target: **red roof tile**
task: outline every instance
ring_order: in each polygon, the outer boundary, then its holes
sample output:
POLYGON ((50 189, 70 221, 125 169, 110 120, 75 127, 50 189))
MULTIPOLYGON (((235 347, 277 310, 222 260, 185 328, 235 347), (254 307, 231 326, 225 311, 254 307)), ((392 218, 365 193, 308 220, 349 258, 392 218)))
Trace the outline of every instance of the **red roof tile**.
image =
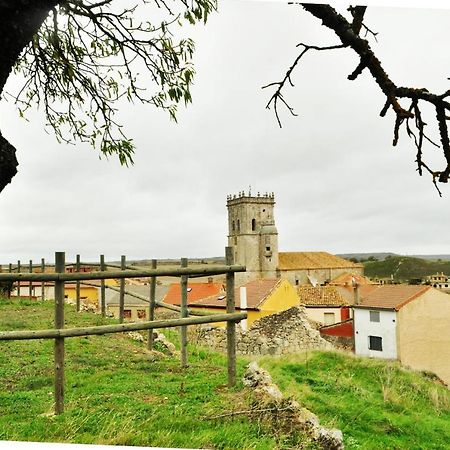
MULTIPOLYGON (((261 304, 270 294, 281 280, 277 279, 262 279, 251 281, 244 285, 247 292, 247 309, 258 309, 261 304)), ((223 290, 216 292, 212 295, 204 295, 203 297, 195 296, 190 296, 194 290, 195 283, 188 286, 193 288, 191 292, 188 292, 188 305, 192 307, 215 307, 226 308, 226 295, 223 290)), ((164 300, 167 303, 174 302, 170 304, 180 305, 181 290, 179 285, 172 284, 164 300), (174 294, 169 298, 169 293, 171 293, 172 286, 178 286, 177 292, 174 287, 172 293, 178 292, 178 295, 174 294)), ((240 296, 240 288, 235 288, 235 304, 238 309, 241 307, 240 296)), ((210 285, 215 283, 204 283, 210 285)), ((198 290, 196 294, 201 293, 198 290)))
MULTIPOLYGON (((223 291, 223 285, 220 283, 188 283, 188 304, 193 304, 191 303, 204 298, 213 296, 218 294, 223 291)), ((170 285, 170 286, 168 291, 163 300, 166 303, 174 305, 181 305, 181 288, 180 283, 174 283, 170 285)))
POLYGON ((361 295, 361 301, 359 306, 363 307, 382 308, 398 310, 403 306, 423 294, 431 288, 430 286, 418 285, 384 285, 376 287, 376 289, 366 295, 361 295))

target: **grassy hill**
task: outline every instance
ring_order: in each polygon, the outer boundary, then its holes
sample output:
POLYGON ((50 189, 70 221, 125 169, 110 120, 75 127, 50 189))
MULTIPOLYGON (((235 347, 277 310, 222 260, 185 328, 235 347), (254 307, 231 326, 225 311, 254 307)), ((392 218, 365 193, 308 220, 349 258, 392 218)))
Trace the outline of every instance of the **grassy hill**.
MULTIPOLYGON (((0 440, 18 440, 101 444, 222 449, 271 449, 316 448, 304 442, 301 432, 288 434, 254 418, 252 422, 243 414, 211 420, 212 416, 251 408, 252 396, 240 385, 231 391, 226 388, 226 362, 224 356, 195 346, 189 346, 189 369, 182 370, 177 358, 147 351, 142 344, 132 340, 125 334, 66 339, 66 410, 60 417, 51 415, 53 404, 53 341, 22 341, 0 342, 0 440)), ((402 369, 396 364, 355 358, 341 353, 310 352, 301 355, 282 358, 263 358, 260 363, 269 370, 280 387, 318 415, 325 426, 337 426, 343 430, 347 449, 443 449, 450 440, 450 392, 425 376, 402 369)), ((53 303, 0 300, 0 330, 52 328, 53 303)), ((75 312, 72 307, 66 306, 66 327, 104 324, 113 321, 92 314, 75 312)), ((240 358, 237 363, 240 378, 247 360, 240 358)))
MULTIPOLYGON (((189 347, 189 368, 182 371, 178 358, 148 352, 141 343, 131 340, 126 333, 65 339, 66 356, 65 413, 53 417, 53 341, 0 341, 0 440, 12 440, 168 447, 258 449, 289 448, 293 439, 301 440, 303 436, 285 436, 240 416, 219 420, 206 420, 211 416, 235 409, 248 409, 250 399, 242 385, 231 391, 226 387, 227 379, 226 359, 223 355, 193 347, 189 347)), ((52 328, 53 302, 37 302, 0 300, 0 330, 8 330, 52 328)), ((113 322, 89 313, 76 313, 73 307, 66 305, 66 327, 97 325, 113 322)), ((238 370, 241 379, 246 361, 240 359, 238 370)))
POLYGON ((373 278, 390 278, 392 273, 394 280, 401 282, 406 282, 412 279, 422 278, 428 275, 434 274, 437 272, 442 272, 445 274, 450 275, 450 261, 432 261, 419 258, 402 256, 392 256, 380 261, 368 261, 364 262, 366 276, 373 278))
POLYGON ((450 441, 450 391, 427 377, 400 367, 398 363, 358 358, 343 353, 313 352, 278 359, 266 358, 261 359, 261 365, 270 371, 275 381, 284 392, 291 395, 307 408, 316 413, 324 424, 340 428, 344 433, 346 449, 376 450, 381 449, 448 449, 450 441))

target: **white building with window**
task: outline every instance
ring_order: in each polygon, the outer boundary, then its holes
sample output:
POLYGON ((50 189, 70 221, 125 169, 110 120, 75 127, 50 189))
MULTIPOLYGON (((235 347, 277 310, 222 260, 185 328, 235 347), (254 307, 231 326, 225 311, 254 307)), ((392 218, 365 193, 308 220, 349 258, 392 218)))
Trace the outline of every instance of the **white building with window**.
POLYGON ((450 296, 430 286, 416 285, 383 285, 377 287, 366 295, 361 297, 360 303, 354 306, 354 324, 355 354, 361 356, 391 359, 397 359, 404 365, 414 369, 433 372, 450 386, 450 296))
POLYGON ((355 353, 360 356, 374 357, 390 359, 397 359, 396 324, 396 311, 392 310, 379 308, 373 309, 355 305, 354 310, 355 336, 355 353))

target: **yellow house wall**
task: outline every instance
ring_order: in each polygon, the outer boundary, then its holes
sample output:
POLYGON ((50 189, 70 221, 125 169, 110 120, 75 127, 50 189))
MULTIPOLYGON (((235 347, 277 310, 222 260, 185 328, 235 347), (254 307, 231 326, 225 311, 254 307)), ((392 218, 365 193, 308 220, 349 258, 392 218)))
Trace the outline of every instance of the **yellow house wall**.
POLYGON ((259 311, 249 311, 248 326, 250 327, 254 321, 259 319, 265 316, 277 313, 299 305, 299 298, 295 288, 286 280, 281 280, 277 286, 261 305, 259 311))
MULTIPOLYGON (((100 287, 97 287, 85 285, 80 284, 80 297, 85 303, 94 304, 98 304, 100 287)), ((67 286, 66 284, 65 289, 65 296, 70 299, 75 300, 76 298, 76 289, 75 285, 67 286)), ((111 286, 117 286, 118 284, 116 280, 112 279, 105 280, 105 284, 111 286)))
MULTIPOLYGON (((299 305, 299 299, 295 288, 286 280, 281 280, 280 284, 277 287, 267 298, 260 307, 260 310, 248 310, 247 324, 248 328, 257 320, 263 317, 286 310, 294 306, 299 305)), ((223 314, 226 310, 226 305, 222 308, 202 308, 190 307, 188 308, 194 311, 198 310, 218 314, 223 314)), ((225 322, 219 322, 221 323, 212 324, 215 326, 225 326, 225 322)))
POLYGON ((419 298, 412 301, 398 311, 397 336, 398 357, 403 364, 417 370, 425 370, 435 373, 450 386, 450 295, 431 289, 419 298))

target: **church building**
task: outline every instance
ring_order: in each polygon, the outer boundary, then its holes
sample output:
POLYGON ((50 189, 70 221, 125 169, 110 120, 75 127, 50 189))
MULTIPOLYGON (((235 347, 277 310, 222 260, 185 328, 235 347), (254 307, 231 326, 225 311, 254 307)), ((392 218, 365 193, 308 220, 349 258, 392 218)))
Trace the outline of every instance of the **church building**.
POLYGON ((274 213, 275 198, 273 193, 258 194, 254 196, 249 193, 241 192, 237 195, 231 195, 227 196, 228 220, 228 245, 233 248, 235 264, 245 265, 248 270, 244 273, 236 273, 236 280, 239 285, 255 279, 266 278, 280 278, 287 279, 293 285, 324 285, 343 273, 349 273, 357 275, 363 275, 364 268, 362 264, 356 264, 344 259, 326 252, 278 252, 278 232, 275 224, 274 213))

